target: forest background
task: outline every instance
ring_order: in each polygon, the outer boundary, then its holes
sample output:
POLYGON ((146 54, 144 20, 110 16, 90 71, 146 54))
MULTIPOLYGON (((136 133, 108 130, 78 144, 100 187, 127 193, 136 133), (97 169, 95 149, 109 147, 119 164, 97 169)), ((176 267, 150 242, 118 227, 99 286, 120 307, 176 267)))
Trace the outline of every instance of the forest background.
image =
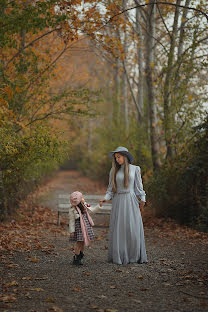
POLYGON ((143 179, 148 196, 148 201, 157 216, 170 217, 203 231, 208 231, 208 118, 207 113, 208 91, 207 85, 208 47, 208 5, 206 0, 197 1, 185 0, 168 1, 110 0, 67 1, 43 0, 0 0, 0 153, 0 204, 1 220, 14 212, 22 200, 48 175, 58 168, 75 168, 96 179, 107 182, 111 165, 107 153, 119 146, 126 146, 132 153, 135 159, 134 164, 141 166, 143 179))

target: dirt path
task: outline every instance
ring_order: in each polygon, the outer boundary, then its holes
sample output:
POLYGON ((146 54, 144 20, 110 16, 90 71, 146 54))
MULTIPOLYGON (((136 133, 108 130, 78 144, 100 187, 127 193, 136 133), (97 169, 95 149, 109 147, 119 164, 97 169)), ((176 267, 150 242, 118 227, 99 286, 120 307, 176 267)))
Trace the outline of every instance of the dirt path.
MULTIPOLYGON (((185 311, 189 312, 208 311, 208 235, 199 233, 186 228, 177 226, 174 222, 144 216, 145 237, 149 263, 145 264, 133 264, 124 266, 107 263, 108 230, 104 228, 95 228, 96 240, 85 252, 85 265, 78 267, 71 266, 72 254, 72 246, 68 241, 67 226, 65 222, 59 229, 56 225, 56 215, 51 213, 48 209, 37 207, 33 215, 28 214, 27 220, 16 220, 5 225, 2 234, 1 249, 2 293, 0 297, 0 308, 4 311, 35 312, 55 311, 59 312, 98 311, 102 312, 147 311, 162 311, 166 312, 185 311), (27 223, 32 217, 29 228, 27 223), (8 239, 8 247, 5 246, 8 239), (24 245, 20 243, 24 240, 24 245)), ((76 189, 81 190, 84 194, 93 192, 96 186, 97 193, 104 193, 105 187, 86 178, 79 176, 79 185, 73 188, 78 174, 74 172, 60 172, 40 192, 43 204, 51 206, 55 195, 59 192, 67 192, 76 189)))

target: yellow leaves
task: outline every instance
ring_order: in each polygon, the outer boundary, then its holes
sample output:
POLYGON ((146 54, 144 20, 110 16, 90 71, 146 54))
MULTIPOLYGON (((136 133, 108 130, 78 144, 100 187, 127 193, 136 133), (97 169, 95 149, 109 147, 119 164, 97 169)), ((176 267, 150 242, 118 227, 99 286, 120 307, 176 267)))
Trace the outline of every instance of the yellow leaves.
POLYGON ((55 303, 55 299, 51 297, 47 297, 45 301, 49 303, 55 303))
POLYGON ((31 280, 33 278, 30 276, 25 276, 27 277, 23 277, 22 280, 31 280))
POLYGON ((38 292, 45 291, 41 288, 32 288, 29 290, 33 291, 37 291, 38 292))
POLYGON ((141 279, 145 278, 141 275, 137 276, 137 279, 141 279))

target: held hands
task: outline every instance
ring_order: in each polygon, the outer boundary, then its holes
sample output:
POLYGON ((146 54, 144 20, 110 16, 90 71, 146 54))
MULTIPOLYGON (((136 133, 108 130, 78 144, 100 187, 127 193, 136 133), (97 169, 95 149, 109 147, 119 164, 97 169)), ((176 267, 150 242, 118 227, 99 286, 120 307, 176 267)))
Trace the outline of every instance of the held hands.
POLYGON ((102 208, 103 203, 107 200, 103 199, 100 199, 99 203, 102 208))
POLYGON ((146 203, 142 201, 141 200, 139 204, 140 210, 143 214, 145 204, 146 203))

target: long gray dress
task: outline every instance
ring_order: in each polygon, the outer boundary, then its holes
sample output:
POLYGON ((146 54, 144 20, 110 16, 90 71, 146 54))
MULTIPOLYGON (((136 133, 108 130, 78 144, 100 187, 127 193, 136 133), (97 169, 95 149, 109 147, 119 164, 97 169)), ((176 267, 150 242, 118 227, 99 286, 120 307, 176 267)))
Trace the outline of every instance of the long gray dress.
POLYGON ((145 197, 146 195, 143 187, 140 170, 140 167, 129 164, 129 184, 127 189, 124 188, 124 166, 122 165, 116 175, 117 189, 116 193, 113 192, 112 187, 112 168, 109 177, 109 183, 106 194, 104 198, 108 200, 112 199, 112 209, 110 219, 109 240, 108 257, 108 261, 119 264, 136 263, 136 262, 140 263, 147 262, 143 225, 137 197, 138 195, 142 201, 145 201, 145 197))

